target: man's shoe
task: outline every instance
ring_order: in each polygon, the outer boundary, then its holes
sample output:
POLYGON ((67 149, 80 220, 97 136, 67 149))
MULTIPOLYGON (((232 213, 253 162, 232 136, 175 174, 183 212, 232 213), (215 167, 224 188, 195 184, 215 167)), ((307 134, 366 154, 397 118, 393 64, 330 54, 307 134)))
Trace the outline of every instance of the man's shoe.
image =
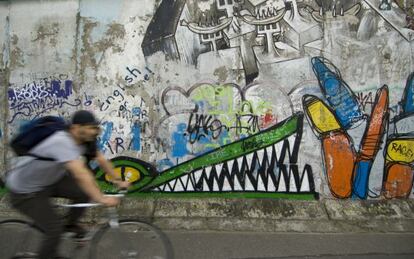
POLYGON ((65 225, 64 230, 66 232, 74 233, 74 234, 73 238, 78 239, 84 239, 88 231, 86 230, 82 227, 76 224, 71 224, 69 225, 65 225))

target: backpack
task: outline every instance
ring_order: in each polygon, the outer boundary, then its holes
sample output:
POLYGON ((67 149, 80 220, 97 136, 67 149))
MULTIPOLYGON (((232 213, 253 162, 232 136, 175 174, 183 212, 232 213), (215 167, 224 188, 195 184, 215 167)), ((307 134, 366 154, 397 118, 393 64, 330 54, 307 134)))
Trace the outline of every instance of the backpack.
POLYGON ((67 125, 64 119, 60 117, 54 116, 45 116, 37 119, 33 120, 28 123, 23 125, 20 129, 18 134, 14 137, 10 143, 10 146, 13 150, 18 156, 34 156, 42 160, 53 160, 55 159, 41 157, 31 154, 30 155, 30 150, 38 144, 43 140, 50 136, 57 131, 63 130, 67 129, 67 125))

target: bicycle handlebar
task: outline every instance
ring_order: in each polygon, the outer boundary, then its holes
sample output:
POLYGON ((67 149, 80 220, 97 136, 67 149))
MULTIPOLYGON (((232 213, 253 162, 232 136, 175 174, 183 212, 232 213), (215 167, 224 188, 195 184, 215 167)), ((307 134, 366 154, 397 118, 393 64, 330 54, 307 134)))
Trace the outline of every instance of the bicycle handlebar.
MULTIPOLYGON (((83 203, 65 204, 57 204, 58 206, 68 208, 79 208, 90 207, 94 207, 105 206, 101 203, 98 203, 93 202, 89 203, 83 203)), ((103 196, 108 197, 113 197, 122 198, 126 195, 127 191, 128 190, 120 190, 118 193, 114 194, 106 194, 103 196)))

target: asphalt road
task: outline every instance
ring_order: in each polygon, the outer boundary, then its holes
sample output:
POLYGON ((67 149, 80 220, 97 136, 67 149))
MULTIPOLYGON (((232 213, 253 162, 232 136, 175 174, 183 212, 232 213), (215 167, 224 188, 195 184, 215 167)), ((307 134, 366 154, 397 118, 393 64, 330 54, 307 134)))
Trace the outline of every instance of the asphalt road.
POLYGON ((314 234, 292 233, 245 233, 199 232, 170 232, 169 235, 173 243, 175 250, 176 258, 183 259, 199 258, 212 259, 226 258, 239 259, 296 258, 414 258, 414 234, 314 234))
MULTIPOLYGON (((315 234, 293 233, 269 233, 247 232, 217 232, 195 231, 166 231, 174 247, 176 259, 240 259, 301 258, 333 259, 339 258, 354 259, 358 258, 383 259, 385 258, 390 259, 414 258, 414 233, 405 233, 401 234, 393 233, 363 233, 341 234, 315 234)), ((74 258, 85 259, 86 257, 87 246, 79 250, 74 258)), ((11 242, 4 236, 0 236, 0 242, 11 242)), ((106 254, 105 258, 111 258, 116 259, 116 255, 106 254)), ((0 258, 4 258, 1 254, 0 250, 0 258)))

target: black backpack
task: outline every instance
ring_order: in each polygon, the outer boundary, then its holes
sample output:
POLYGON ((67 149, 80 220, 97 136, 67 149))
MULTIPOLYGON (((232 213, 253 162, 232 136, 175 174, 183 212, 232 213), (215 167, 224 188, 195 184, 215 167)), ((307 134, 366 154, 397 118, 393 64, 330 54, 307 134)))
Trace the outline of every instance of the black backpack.
POLYGON ((54 160, 51 158, 45 158, 30 154, 30 150, 38 144, 43 140, 50 136, 57 131, 63 130, 67 129, 67 125, 64 119, 60 117, 54 116, 46 116, 33 120, 28 123, 23 125, 20 129, 18 134, 14 137, 10 143, 10 146, 16 154, 16 155, 21 156, 27 155, 36 157, 43 160, 54 160))

